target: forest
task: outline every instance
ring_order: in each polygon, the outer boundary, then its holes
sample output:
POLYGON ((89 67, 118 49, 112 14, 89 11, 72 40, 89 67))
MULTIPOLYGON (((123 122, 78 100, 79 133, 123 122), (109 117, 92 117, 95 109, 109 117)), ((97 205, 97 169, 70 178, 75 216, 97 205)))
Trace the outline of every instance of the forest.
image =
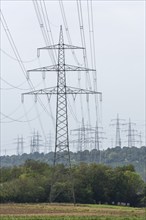
MULTIPOLYGON (((130 147, 132 148, 126 147, 121 148, 119 147, 112 148, 108 148, 105 150, 99 151, 95 149, 91 150, 92 151, 86 150, 85 150, 81 152, 70 152, 71 161, 72 165, 80 164, 82 162, 89 164, 91 163, 102 164, 112 167, 123 166, 130 164, 134 166, 136 172, 139 173, 143 180, 146 182, 146 172, 145 174, 146 166, 146 147, 144 146, 140 148, 134 147, 130 147)), ((0 157, 0 166, 3 167, 8 167, 22 165, 24 164, 26 160, 30 159, 44 162, 50 165, 54 164, 53 163, 54 153, 52 152, 47 153, 47 154, 35 152, 36 153, 27 154, 25 153, 21 155, 3 156, 0 157)))
POLYGON ((146 184, 140 176, 135 170, 133 165, 118 166, 114 168, 107 166, 103 164, 89 163, 89 164, 83 162, 72 166, 71 174, 70 176, 70 169, 62 164, 59 164, 54 167, 44 162, 37 161, 29 159, 22 165, 10 167, 1 167, 0 170, 1 174, 0 181, 0 201, 3 203, 7 202, 26 203, 34 203, 49 202, 49 197, 52 184, 52 174, 53 176, 53 183, 52 198, 52 202, 57 202, 72 203, 72 186, 74 187, 74 191, 76 200, 76 203, 85 204, 102 204, 125 205, 136 207, 144 207, 146 200, 146 184))

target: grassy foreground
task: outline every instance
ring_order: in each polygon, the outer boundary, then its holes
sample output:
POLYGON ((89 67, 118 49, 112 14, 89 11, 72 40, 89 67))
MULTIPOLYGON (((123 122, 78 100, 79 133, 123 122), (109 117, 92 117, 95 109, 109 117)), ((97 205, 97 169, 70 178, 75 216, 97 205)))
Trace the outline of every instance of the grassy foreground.
POLYGON ((137 217, 93 217, 89 216, 85 217, 54 217, 40 216, 34 217, 35 216, 31 217, 1 217, 2 220, 145 220, 145 218, 137 217))
POLYGON ((145 209, 139 208, 123 207, 119 206, 97 205, 78 205, 74 206, 70 204, 17 204, 1 204, 0 207, 0 219, 3 220, 37 220, 146 220, 145 209))

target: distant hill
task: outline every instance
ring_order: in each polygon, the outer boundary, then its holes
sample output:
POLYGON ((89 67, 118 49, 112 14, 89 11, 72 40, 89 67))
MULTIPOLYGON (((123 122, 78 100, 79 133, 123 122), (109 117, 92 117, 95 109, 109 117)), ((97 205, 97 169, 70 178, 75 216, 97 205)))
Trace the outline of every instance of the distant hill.
MULTIPOLYGON (((79 164, 80 162, 91 163, 100 163, 113 167, 126 165, 130 164, 134 165, 136 172, 138 172, 146 183, 146 147, 144 146, 140 148, 135 147, 131 147, 131 148, 127 147, 119 148, 121 147, 109 148, 107 149, 102 151, 98 151, 94 149, 90 151, 86 150, 82 152, 70 152, 72 165, 73 164, 79 164)), ((54 153, 52 152, 45 154, 36 152, 32 154, 28 154, 24 153, 23 155, 1 156, 0 159, 0 166, 3 167, 9 167, 16 166, 24 164, 26 160, 31 159, 48 163, 49 164, 53 164, 53 161, 54 153)))

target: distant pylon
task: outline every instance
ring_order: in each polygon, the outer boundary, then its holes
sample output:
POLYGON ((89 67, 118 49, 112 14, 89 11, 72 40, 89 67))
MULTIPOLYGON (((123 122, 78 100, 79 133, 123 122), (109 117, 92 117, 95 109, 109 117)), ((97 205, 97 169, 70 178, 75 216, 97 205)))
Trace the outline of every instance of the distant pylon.
POLYGON ((138 136, 139 138, 139 142, 138 140, 139 144, 139 147, 142 147, 143 142, 142 141, 142 134, 143 133, 139 132, 138 136))
POLYGON ((53 137, 50 131, 49 135, 48 135, 46 140, 45 141, 44 148, 44 152, 45 154, 52 151, 52 143, 53 137))
POLYGON ((40 136, 38 130, 36 133, 34 129, 33 136, 31 138, 30 148, 30 152, 32 153, 36 152, 40 152, 41 141, 43 140, 40 139, 41 135, 40 136))
POLYGON ((135 139, 135 137, 136 133, 135 135, 136 130, 134 128, 133 130, 133 125, 136 125, 136 123, 131 122, 131 120, 129 117, 129 122, 125 124, 128 125, 128 129, 124 131, 127 131, 128 133, 127 137, 128 137, 127 143, 128 141, 128 147, 130 147, 130 148, 134 146, 135 146, 135 142, 137 142, 135 139))
POLYGON ((95 149, 99 151, 99 143, 101 147, 101 145, 102 141, 100 140, 107 139, 101 135, 105 133, 106 132, 101 131, 102 127, 95 127, 85 126, 82 122, 82 127, 75 129, 71 130, 71 135, 74 136, 78 136, 78 139, 74 139, 70 142, 74 144, 76 143, 78 144, 77 151, 83 152, 81 151, 95 149), (76 132, 78 133, 75 133, 76 132), (74 133, 76 134, 73 134, 74 133))
POLYGON ((99 152, 100 148, 102 141, 100 141, 107 138, 102 136, 102 135, 106 133, 100 129, 103 129, 103 127, 99 127, 96 122, 96 127, 91 127, 92 130, 89 132, 92 134, 94 134, 94 140, 95 138, 94 143, 94 149, 98 150, 99 152))
POLYGON ((128 131, 128 147, 132 147, 132 131, 131 124, 131 120, 129 118, 128 131))
POLYGON ((17 148, 16 153, 18 155, 22 155, 23 153, 23 148, 25 141, 24 143, 23 136, 19 137, 19 134, 16 139, 18 141, 14 143, 17 144, 17 148))
POLYGON ((116 134, 115 143, 115 147, 121 147, 121 140, 120 127, 121 125, 125 125, 120 122, 122 121, 126 121, 124 119, 120 119, 119 116, 119 114, 117 114, 117 118, 115 119, 110 120, 112 121, 116 121, 116 123, 114 124, 110 124, 112 125, 116 125, 116 134))
POLYGON ((74 129, 73 129, 69 132, 71 132, 71 135, 75 135, 75 136, 77 135, 78 137, 78 139, 77 140, 73 140, 72 143, 76 143, 78 144, 77 151, 80 151, 81 152, 87 149, 90 150, 88 146, 90 143, 89 133, 92 131, 93 131, 95 130, 87 126, 85 126, 84 122, 84 118, 82 118, 82 122, 81 127, 74 129), (77 131, 77 134, 72 134, 75 133, 76 133, 77 131))

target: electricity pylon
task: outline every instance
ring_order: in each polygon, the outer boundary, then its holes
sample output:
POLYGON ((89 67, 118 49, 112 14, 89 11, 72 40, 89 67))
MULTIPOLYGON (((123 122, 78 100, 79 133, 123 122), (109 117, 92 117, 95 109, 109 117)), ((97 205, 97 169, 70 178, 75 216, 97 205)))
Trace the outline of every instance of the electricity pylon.
POLYGON ((40 152, 40 148, 41 144, 39 143, 43 140, 40 139, 41 135, 40 136, 38 131, 36 132, 35 133, 35 129, 32 138, 31 136, 31 140, 30 147, 31 147, 30 151, 31 153, 38 152, 39 153, 40 152))
POLYGON ((141 130, 138 135, 137 135, 139 139, 138 143, 139 141, 139 147, 142 147, 143 142, 142 141, 142 135, 141 130))
POLYGON ((47 139, 45 140, 44 147, 44 153, 46 154, 52 151, 52 143, 54 138, 53 137, 50 131, 48 135, 47 134, 47 139))
POLYGON ((18 135, 16 140, 18 141, 14 143, 17 144, 17 155, 22 155, 23 153, 23 147, 25 142, 24 141, 23 136, 19 137, 19 135, 18 135))
POLYGON ((138 142, 136 141, 135 140, 135 131, 137 131, 133 129, 133 125, 136 125, 136 123, 131 122, 131 120, 129 117, 129 122, 125 124, 128 125, 128 129, 126 130, 124 130, 128 132, 127 138, 128 136, 128 142, 127 140, 128 144, 128 148, 129 146, 130 148, 134 146, 135 146, 135 142, 138 142))
POLYGON ((94 135, 94 140, 95 138, 94 144, 95 144, 94 148, 99 151, 100 149, 100 144, 102 143, 101 140, 102 139, 106 139, 106 137, 101 136, 106 133, 100 130, 104 128, 102 127, 97 126, 97 122, 96 124, 96 127, 91 128, 94 130, 89 133, 93 133, 94 135))
POLYGON ((82 71, 88 72, 89 71, 95 71, 94 69, 90 69, 71 65, 67 65, 65 62, 65 50, 72 49, 83 49, 85 48, 64 44, 63 34, 62 27, 61 25, 60 28, 59 43, 57 44, 41 48, 38 48, 38 52, 41 50, 50 50, 54 49, 58 50, 58 63, 54 65, 39 68, 30 70, 27 72, 48 72, 53 71, 57 72, 57 86, 54 87, 37 90, 22 94, 22 102, 24 98, 24 95, 34 95, 36 99, 38 95, 42 95, 46 94, 49 100, 52 94, 53 95, 57 95, 56 112, 56 132, 55 145, 54 162, 54 166, 58 163, 64 163, 71 168, 70 156, 69 147, 68 121, 67 100, 67 95, 71 94, 72 95, 76 96, 78 94, 100 94, 101 96, 101 92, 94 91, 78 88, 70 87, 66 85, 66 72, 69 71, 69 72, 82 71))
POLYGON ((88 146, 90 142, 89 139, 89 133, 90 131, 94 131, 94 129, 91 129, 88 125, 87 127, 84 123, 84 119, 82 117, 82 122, 81 127, 77 128, 78 129, 73 129, 70 131, 71 135, 79 136, 78 137, 78 139, 77 140, 73 140, 72 143, 78 143, 78 150, 76 150, 81 152, 85 150, 86 149, 90 150, 89 149, 89 147, 88 146), (77 134, 72 134, 75 133, 77 134))
POLYGON ((121 121, 126 121, 124 119, 120 119, 118 114, 117 113, 117 118, 115 119, 110 120, 112 121, 116 121, 116 123, 114 124, 110 124, 112 125, 116 125, 116 134, 115 147, 121 147, 121 140, 120 129, 120 125, 124 125, 126 124, 122 124, 121 121))
POLYGON ((91 146, 89 147, 90 144, 94 146, 93 148, 98 150, 99 152, 99 144, 101 144, 101 139, 105 139, 107 138, 100 136, 106 132, 100 131, 100 128, 103 128, 101 127, 95 126, 97 127, 89 127, 82 124, 82 128, 81 126, 80 128, 71 130, 71 135, 73 132, 77 132, 79 133, 75 134, 74 135, 77 136, 78 134, 78 139, 76 140, 72 140, 71 143, 78 143, 78 151, 82 152, 83 151, 86 149, 89 150, 91 150, 91 146), (94 138, 93 136, 94 134, 94 138))

